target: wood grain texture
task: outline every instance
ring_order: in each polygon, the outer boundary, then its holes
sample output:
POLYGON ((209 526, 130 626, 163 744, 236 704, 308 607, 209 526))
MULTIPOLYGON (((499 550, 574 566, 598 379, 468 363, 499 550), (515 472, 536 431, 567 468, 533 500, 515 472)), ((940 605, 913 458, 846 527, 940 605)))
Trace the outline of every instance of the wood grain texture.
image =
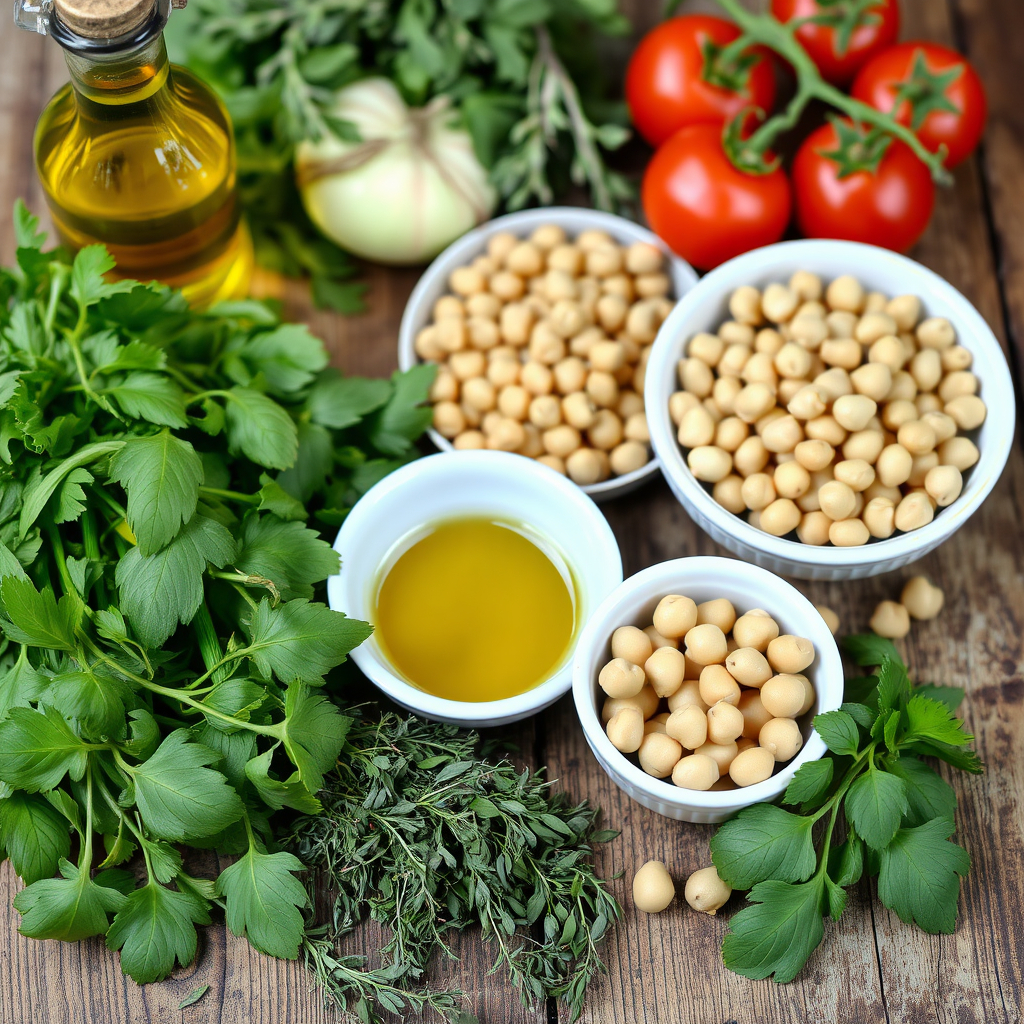
MULTIPOLYGON (((609 973, 590 988, 586 1024, 818 1024, 1020 1024, 1024 1010, 1024 651, 1024 457, 1018 442, 1006 472, 984 507, 954 538, 911 570, 846 585, 795 582, 810 598, 838 610, 845 630, 863 629, 877 600, 896 596, 906 575, 925 571, 947 592, 947 606, 938 620, 916 625, 903 647, 915 677, 966 687, 964 715, 991 770, 979 779, 948 774, 959 796, 958 830, 975 863, 962 891, 958 929, 953 936, 927 936, 884 910, 868 882, 854 890, 841 923, 827 924, 824 942, 796 983, 750 982, 722 969, 719 948, 729 912, 741 906, 738 896, 714 919, 675 905, 659 917, 638 914, 630 905, 628 879, 647 858, 663 859, 679 879, 708 862, 709 827, 672 822, 629 802, 597 766, 583 739, 569 699, 512 735, 526 761, 548 764, 560 785, 598 802, 622 836, 600 851, 601 868, 626 875, 613 884, 625 907, 624 920, 605 947, 609 973)), ((1009 352, 1021 385, 1018 354, 1024 344, 1024 107, 1020 101, 1019 70, 1024 64, 1024 17, 1019 0, 903 0, 904 38, 930 38, 966 48, 986 83, 993 111, 981 156, 957 170, 955 187, 940 194, 932 225, 913 255, 951 281, 979 308, 1009 352)), ((219 925, 205 930, 196 963, 163 984, 140 988, 121 976, 116 959, 98 940, 69 946, 36 942, 20 937, 10 899, 19 886, 8 864, 0 868, 0 1024, 199 1024, 318 1024, 331 1020, 298 966, 261 957, 219 925), (203 983, 212 989, 201 1002, 183 1012, 179 1001, 203 983)), ((0 260, 13 255, 9 206, 21 194, 37 212, 44 207, 31 164, 31 130, 40 107, 66 75, 56 46, 20 33, 0 17, 0 260)), ((304 290, 288 285, 284 298, 290 315, 307 321, 328 343, 335 363, 352 373, 387 374, 394 368, 398 320, 417 273, 368 268, 369 312, 345 319, 310 309, 304 290)), ((694 526, 660 481, 604 508, 620 542, 627 574, 668 557, 724 553, 694 526)), ((566 1017, 548 1006, 527 1013, 499 976, 486 975, 493 958, 478 936, 468 933, 453 945, 460 961, 437 963, 432 981, 462 987, 483 1024, 551 1024, 566 1017)), ((623 2, 640 30, 658 19, 661 4, 649 0, 623 2)), ((374 954, 381 942, 379 929, 367 927, 347 943, 346 951, 374 954)), ((695 0, 685 8, 713 9, 713 3, 695 0)))

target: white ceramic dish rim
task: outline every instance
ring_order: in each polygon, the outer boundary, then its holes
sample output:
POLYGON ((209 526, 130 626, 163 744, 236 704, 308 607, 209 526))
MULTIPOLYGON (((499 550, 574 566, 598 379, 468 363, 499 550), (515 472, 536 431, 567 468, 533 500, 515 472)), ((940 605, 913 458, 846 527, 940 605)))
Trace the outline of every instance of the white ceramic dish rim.
MULTIPOLYGON (((802 764, 821 759, 828 748, 813 727, 802 748, 788 764, 764 782, 735 790, 707 791, 680 789, 669 780, 659 779, 647 774, 612 745, 601 723, 594 698, 594 680, 587 669, 588 653, 608 645, 609 635, 597 633, 606 628, 606 620, 615 608, 649 585, 658 584, 657 593, 686 593, 686 574, 706 569, 712 570, 720 563, 740 564, 753 577, 778 590, 788 603, 787 619, 803 622, 821 618, 812 603, 789 583, 770 571, 749 563, 717 556, 690 556, 659 563, 630 576, 605 599, 591 617, 578 642, 573 667, 573 695, 579 717, 589 742, 598 747, 602 755, 628 783, 655 799, 710 811, 734 812, 755 803, 772 801, 782 793, 802 764)), ((815 677, 820 713, 839 708, 843 698, 843 667, 838 648, 822 619, 821 637, 828 635, 830 642, 816 645, 818 660, 815 677), (832 692, 834 680, 838 680, 838 691, 827 701, 824 696, 826 687, 832 692)))
MULTIPOLYGON (((422 274, 407 302, 399 330, 398 357, 400 369, 406 370, 421 361, 415 352, 415 337, 423 319, 420 314, 439 274, 462 264, 480 254, 491 236, 505 229, 516 233, 548 223, 554 223, 580 230, 579 224, 585 221, 587 228, 603 229, 615 238, 650 243, 662 250, 668 260, 677 301, 698 283, 698 277, 692 267, 673 253, 657 235, 638 224, 613 214, 579 207, 544 207, 504 215, 493 219, 464 234, 440 253, 422 274)), ((595 499, 630 490, 659 471, 660 467, 656 453, 638 470, 581 488, 595 499)), ((440 451, 455 451, 451 442, 429 426, 426 433, 440 451)))
MULTIPOLYGON (((352 659, 372 683, 397 702, 431 717, 447 720, 478 721, 484 728, 489 720, 506 720, 511 716, 525 716, 548 705, 571 689, 574 653, 560 663, 557 675, 522 693, 496 701, 472 702, 457 701, 439 697, 419 689, 389 670, 360 646, 351 651, 352 659)), ((614 556, 613 570, 621 580, 622 572, 621 554, 612 529, 596 504, 568 479, 535 462, 508 452, 458 452, 461 465, 470 476, 479 458, 508 461, 507 473, 536 474, 552 492, 552 497, 564 501, 573 521, 578 517, 588 517, 597 531, 605 536, 607 548, 602 557, 614 556)), ((437 458, 449 459, 448 453, 437 453, 417 460, 391 473, 367 492, 351 510, 339 530, 334 546, 343 559, 342 572, 328 579, 329 606, 346 611, 342 579, 346 543, 352 535, 372 526, 372 519, 378 507, 398 489, 435 472, 437 458)), ((581 637, 586 627, 585 622, 577 638, 581 637)))
POLYGON ((812 239, 782 242, 745 253, 710 272, 678 302, 660 329, 648 365, 645 401, 652 443, 665 475, 673 478, 701 513, 748 546, 784 560, 809 566, 850 567, 911 555, 918 550, 934 547, 977 511, 1000 477, 1012 448, 1015 419, 1015 402, 1009 370, 1000 345, 983 317, 959 291, 934 272, 907 257, 874 246, 839 240, 812 239), (945 302, 954 307, 957 332, 971 339, 965 343, 975 357, 975 369, 991 415, 1005 417, 1005 428, 986 442, 961 496, 924 527, 917 530, 857 547, 812 546, 767 534, 721 507, 690 472, 670 422, 667 399, 662 402, 661 379, 667 373, 675 380, 675 365, 691 332, 687 325, 692 309, 710 293, 724 294, 740 283, 759 280, 781 258, 788 261, 800 257, 801 265, 814 272, 823 255, 832 256, 845 249, 859 259, 893 260, 904 273, 917 275, 922 283, 915 292, 927 301, 927 295, 941 292, 945 302))

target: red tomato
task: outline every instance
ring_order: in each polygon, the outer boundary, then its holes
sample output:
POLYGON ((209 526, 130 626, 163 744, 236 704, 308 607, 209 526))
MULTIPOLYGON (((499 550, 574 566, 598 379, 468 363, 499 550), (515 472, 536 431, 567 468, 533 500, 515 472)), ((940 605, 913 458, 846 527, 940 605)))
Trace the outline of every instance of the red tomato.
POLYGON ((901 252, 910 249, 926 229, 934 204, 935 188, 929 171, 907 145, 897 140, 891 140, 875 171, 857 170, 841 178, 839 163, 825 154, 838 148, 836 127, 830 123, 814 131, 799 148, 792 169, 797 221, 801 231, 807 237, 840 238, 873 244, 901 252))
POLYGON ((912 128, 926 148, 935 153, 942 144, 947 147, 946 166, 951 168, 963 161, 975 149, 982 135, 987 113, 986 95, 979 76, 967 59, 952 49, 929 42, 905 42, 883 51, 872 58, 858 73, 851 92, 854 97, 883 112, 891 112, 901 89, 905 95, 894 114, 897 121, 912 128))
POLYGON ((720 18, 702 15, 690 15, 668 19, 643 37, 632 56, 626 74, 625 91, 633 122, 643 137, 654 146, 659 145, 680 128, 693 123, 723 124, 751 105, 769 113, 775 97, 775 80, 770 62, 762 57, 751 67, 744 91, 736 92, 706 82, 702 77, 704 64, 703 45, 708 42, 723 47, 740 36, 739 29, 732 23, 720 18))
MULTIPOLYGON (((870 19, 867 23, 858 23, 850 35, 843 52, 839 52, 840 43, 839 32, 836 26, 807 23, 797 29, 796 36, 817 66, 823 78, 837 85, 845 85, 851 81, 861 66, 875 54, 895 42, 899 29, 900 18, 898 0, 878 0, 868 6, 861 16, 870 19)), ((835 0, 826 4, 820 0, 772 0, 771 13, 782 22, 813 17, 817 15, 841 15, 848 11, 855 11, 863 5, 863 0, 835 0)))
POLYGON ((659 148, 648 165, 642 182, 642 204, 651 228, 678 254, 699 269, 707 270, 743 252, 778 241, 785 229, 792 209, 788 178, 780 168, 761 176, 738 171, 722 149, 720 126, 701 123, 681 129, 659 148))

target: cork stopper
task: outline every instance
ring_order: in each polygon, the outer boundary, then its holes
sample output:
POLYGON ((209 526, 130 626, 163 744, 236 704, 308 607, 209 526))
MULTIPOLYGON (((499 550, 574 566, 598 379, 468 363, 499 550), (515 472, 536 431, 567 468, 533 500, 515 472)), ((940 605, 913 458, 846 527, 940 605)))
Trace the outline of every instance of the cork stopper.
POLYGON ((141 27, 151 16, 156 5, 155 0, 54 0, 54 11, 68 29, 80 36, 90 39, 112 39, 128 34, 141 27))

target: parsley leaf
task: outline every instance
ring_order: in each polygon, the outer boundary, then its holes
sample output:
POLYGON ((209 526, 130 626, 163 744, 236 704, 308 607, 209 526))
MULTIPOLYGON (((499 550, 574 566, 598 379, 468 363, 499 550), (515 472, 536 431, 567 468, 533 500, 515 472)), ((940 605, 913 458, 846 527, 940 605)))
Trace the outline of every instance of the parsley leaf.
POLYGON ((856 721, 850 714, 841 710, 835 710, 814 716, 813 726, 833 753, 844 755, 851 755, 856 753, 860 745, 860 735, 856 721))
POLYGON ((370 438, 375 447, 387 455, 400 456, 410 451, 414 440, 420 436, 432 420, 432 411, 427 401, 437 370, 434 364, 420 363, 405 371, 396 371, 391 378, 393 389, 392 394, 386 405, 374 416, 370 429, 370 438))
POLYGON ((104 275, 115 268, 115 261, 102 244, 93 244, 83 248, 76 254, 72 267, 70 294, 82 308, 96 304, 102 299, 120 292, 131 291, 135 286, 135 281, 126 281, 106 282, 104 275))
POLYGON ((893 641, 873 633, 847 636, 842 643, 843 648, 858 665, 866 667, 881 665, 886 658, 898 661, 899 655, 893 641))
POLYGON ((241 817, 244 810, 241 800, 222 774, 205 766, 217 760, 216 752, 191 740, 188 730, 180 729, 169 734, 150 758, 131 770, 139 810, 147 827, 154 835, 173 841, 186 841, 213 835, 241 817))
POLYGON ((321 341, 310 334, 308 328, 302 324, 283 324, 271 331, 258 333, 251 337, 240 350, 239 355, 255 374, 261 372, 273 392, 284 394, 297 391, 311 383, 316 373, 326 367, 328 360, 327 354, 321 341))
POLYGON ((295 463, 298 447, 297 427, 284 408, 267 396, 250 388, 234 387, 224 394, 228 400, 225 408, 227 431, 231 452, 240 452, 255 463, 269 468, 286 469, 295 463))
POLYGON ((886 757, 886 768, 890 773, 902 779, 905 784, 908 806, 902 821, 903 827, 913 827, 937 817, 952 819, 957 805, 956 795, 952 787, 931 768, 915 757, 904 755, 897 757, 886 757))
POLYGON ((108 394, 114 398, 127 415, 156 424, 171 427, 185 427, 187 423, 185 396, 181 389, 165 375, 151 372, 136 372, 130 374, 120 383, 110 388, 108 394))
POLYGON ((202 462, 191 444, 176 437, 166 429, 153 436, 130 438, 110 461, 110 476, 124 487, 128 497, 127 512, 128 523, 137 540, 140 555, 150 556, 167 544, 194 515, 203 478, 202 462))
POLYGON ((195 924, 210 924, 207 902, 191 891, 173 891, 156 882, 152 881, 130 893, 116 914, 107 934, 107 948, 121 951, 121 969, 139 984, 162 980, 170 974, 176 961, 185 967, 195 956, 197 941, 195 924))
POLYGON ((735 888, 746 889, 763 880, 774 878, 789 882, 806 879, 813 873, 816 861, 811 834, 814 820, 788 812, 771 804, 758 804, 744 809, 720 827, 711 840, 712 859, 721 877, 735 888))
POLYGON ((126 732, 125 719, 125 706, 132 696, 131 685, 98 668, 80 671, 64 671, 53 676, 43 699, 67 717, 78 722, 84 734, 95 741, 106 737, 123 738, 126 732))
POLYGON ((857 832, 869 846, 876 850, 881 850, 888 844, 899 827, 903 814, 909 809, 905 783, 900 778, 874 767, 869 767, 866 772, 855 779, 846 794, 845 807, 847 817, 857 832))
POLYGON ((14 897, 14 906, 23 915, 19 932, 31 938, 76 941, 95 935, 102 935, 108 930, 108 913, 117 911, 124 905, 125 896, 114 888, 103 885, 91 879, 89 871, 62 859, 59 865, 61 877, 41 879, 28 886, 14 897))
POLYGON ((296 766, 300 779, 312 795, 323 787, 323 774, 331 768, 337 759, 351 724, 351 719, 341 715, 333 703, 319 693, 311 693, 306 683, 296 682, 288 686, 285 701, 285 720, 277 728, 290 758, 296 766))
POLYGON ((0 679, 0 723, 4 720, 12 707, 27 707, 31 701, 37 700, 43 692, 48 681, 44 675, 34 668, 29 660, 27 648, 23 647, 16 662, 0 679))
POLYGON ((829 758, 823 758, 819 760, 807 762, 800 766, 786 789, 782 803, 791 804, 814 804, 820 802, 826 795, 833 779, 833 761, 829 758))
POLYGON ((262 754, 248 761, 245 766, 245 775, 257 790, 262 800, 269 806, 275 809, 289 807, 307 814, 316 814, 322 809, 322 805, 302 780, 300 771, 296 771, 283 781, 271 777, 270 771, 275 749, 271 748, 262 754))
POLYGON ((286 959, 296 959, 303 931, 303 917, 300 911, 308 902, 305 888, 293 873, 303 870, 303 865, 294 855, 284 852, 268 854, 251 845, 246 854, 223 871, 217 879, 217 893, 226 900, 226 922, 233 934, 246 937, 258 951, 286 959))
POLYGON ((70 851, 69 822, 44 798, 16 791, 0 802, 0 847, 5 848, 16 873, 28 884, 51 876, 57 871, 60 860, 68 858, 70 851))
POLYGON ((959 891, 959 876, 966 875, 970 867, 971 859, 968 853, 956 844, 948 841, 955 828, 951 818, 938 817, 914 828, 900 829, 886 848, 881 851, 878 885, 879 898, 906 923, 915 922, 925 931, 933 933, 950 933, 954 932, 959 891))
POLYGON ((748 899, 753 905, 742 910, 730 920, 730 930, 723 940, 723 954, 725 965, 737 973, 752 979, 763 979, 774 973, 776 982, 788 982, 794 978, 823 937, 824 931, 822 915, 825 896, 823 876, 819 875, 800 885, 772 879, 760 882, 748 893, 748 899))
POLYGON ((0 598, 9 621, 2 624, 4 632, 13 642, 60 651, 73 652, 77 647, 74 632, 79 614, 72 599, 66 596, 57 601, 50 589, 39 592, 28 578, 5 576, 0 583, 0 598))
POLYGON ((247 517, 242 526, 241 547, 233 563, 243 572, 268 578, 275 584, 283 599, 301 597, 309 599, 313 597, 313 584, 338 573, 341 560, 337 552, 314 531, 297 521, 285 522, 272 515, 247 517))
POLYGON ((337 429, 344 429, 358 423, 367 415, 383 406, 393 393, 393 384, 384 380, 348 377, 342 377, 335 373, 323 374, 311 388, 307 401, 307 408, 314 423, 337 429))
POLYGON ((964 731, 962 720, 953 716, 946 704, 917 693, 909 701, 906 708, 908 726, 901 742, 908 744, 921 740, 936 741, 957 746, 963 745, 973 740, 973 736, 964 731))
POLYGON ((14 788, 32 793, 54 789, 68 773, 73 780, 81 779, 86 769, 88 748, 70 728, 58 711, 50 706, 37 710, 25 707, 15 707, 9 711, 7 719, 0 723, 0 778, 14 788))

